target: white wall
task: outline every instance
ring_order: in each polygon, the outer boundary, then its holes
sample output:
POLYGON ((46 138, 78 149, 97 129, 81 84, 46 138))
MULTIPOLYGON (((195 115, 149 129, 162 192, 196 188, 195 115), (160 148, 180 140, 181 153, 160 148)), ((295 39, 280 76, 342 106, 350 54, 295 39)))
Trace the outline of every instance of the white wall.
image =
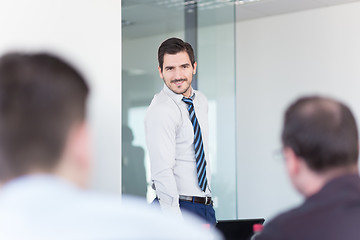
POLYGON ((300 203, 302 199, 292 188, 288 181, 283 162, 274 157, 274 151, 281 148, 280 137, 283 113, 286 107, 294 100, 301 95, 320 94, 334 97, 347 103, 355 114, 357 119, 360 119, 360 30, 360 3, 353 3, 248 21, 237 23, 236 31, 237 39, 237 79, 238 163, 238 214, 240 218, 259 217, 272 217, 280 211, 300 203))
POLYGON ((121 30, 120 19, 120 0, 54 0, 50 1, 44 0, 14 0, 0 2, 0 54, 12 50, 22 50, 37 51, 44 50, 56 53, 74 63, 87 78, 91 88, 89 106, 89 118, 92 130, 94 163, 94 173, 91 186, 100 190, 120 192, 120 107, 120 51, 121 41, 120 34, 121 30))

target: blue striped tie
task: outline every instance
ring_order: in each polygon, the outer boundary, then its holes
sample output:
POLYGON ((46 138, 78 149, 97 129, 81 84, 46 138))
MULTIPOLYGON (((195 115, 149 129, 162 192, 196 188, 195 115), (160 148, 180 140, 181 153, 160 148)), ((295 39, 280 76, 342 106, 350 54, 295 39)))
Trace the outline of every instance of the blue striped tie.
POLYGON ((202 137, 200 126, 197 119, 194 108, 193 101, 191 98, 187 98, 183 97, 182 101, 184 101, 188 106, 188 110, 190 118, 191 121, 193 126, 194 132, 194 143, 196 162, 198 181, 199 187, 205 192, 207 185, 206 168, 206 164, 204 151, 202 137))

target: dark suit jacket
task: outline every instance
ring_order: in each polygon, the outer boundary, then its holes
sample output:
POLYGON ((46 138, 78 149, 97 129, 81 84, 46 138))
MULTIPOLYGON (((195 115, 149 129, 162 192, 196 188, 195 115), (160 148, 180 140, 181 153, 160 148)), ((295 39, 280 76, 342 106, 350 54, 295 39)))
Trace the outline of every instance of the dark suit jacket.
POLYGON ((255 239, 258 240, 360 240, 360 179, 358 175, 347 175, 331 180, 317 193, 308 198, 301 206, 282 214, 266 224, 261 234, 255 239))

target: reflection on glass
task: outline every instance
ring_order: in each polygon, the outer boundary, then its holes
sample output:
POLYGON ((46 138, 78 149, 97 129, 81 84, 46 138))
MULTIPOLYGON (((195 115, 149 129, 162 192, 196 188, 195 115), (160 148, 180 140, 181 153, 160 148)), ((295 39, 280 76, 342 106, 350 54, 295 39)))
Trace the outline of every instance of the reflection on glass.
MULTIPOLYGON (((145 150, 144 156, 147 187, 146 199, 150 203, 155 197, 155 191, 151 188, 150 179, 150 165, 145 142, 144 119, 146 111, 155 93, 157 93, 163 88, 163 81, 159 76, 157 69, 157 50, 162 41, 170 37, 174 37, 184 38, 184 14, 183 9, 175 8, 169 8, 153 1, 122 0, 122 18, 123 22, 122 31, 122 124, 129 126, 132 131, 134 136, 133 145, 141 147, 145 150)), ((123 184, 132 180, 124 177, 123 174, 122 179, 123 184)))
POLYGON ((132 130, 127 126, 123 126, 122 129, 122 192, 125 194, 133 195, 146 198, 147 186, 146 175, 145 171, 144 158, 144 149, 138 146, 134 146, 133 143, 134 138, 132 130))
POLYGON ((147 149, 146 150, 145 132, 143 126, 143 120, 148 106, 141 106, 137 107, 132 107, 129 111, 128 113, 129 125, 133 130, 134 128, 134 135, 135 137, 133 143, 134 145, 141 146, 144 150, 145 148, 145 165, 146 173, 147 189, 147 193, 146 198, 148 202, 151 202, 155 197, 155 193, 151 186, 150 166, 150 162, 147 149))

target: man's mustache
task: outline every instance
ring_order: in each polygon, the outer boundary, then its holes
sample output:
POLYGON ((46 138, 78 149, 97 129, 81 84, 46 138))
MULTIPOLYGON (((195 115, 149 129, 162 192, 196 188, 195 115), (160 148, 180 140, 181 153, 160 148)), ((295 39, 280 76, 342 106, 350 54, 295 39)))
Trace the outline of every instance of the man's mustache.
POLYGON ((182 81, 187 81, 187 79, 174 79, 176 80, 172 80, 171 83, 174 83, 182 81))

